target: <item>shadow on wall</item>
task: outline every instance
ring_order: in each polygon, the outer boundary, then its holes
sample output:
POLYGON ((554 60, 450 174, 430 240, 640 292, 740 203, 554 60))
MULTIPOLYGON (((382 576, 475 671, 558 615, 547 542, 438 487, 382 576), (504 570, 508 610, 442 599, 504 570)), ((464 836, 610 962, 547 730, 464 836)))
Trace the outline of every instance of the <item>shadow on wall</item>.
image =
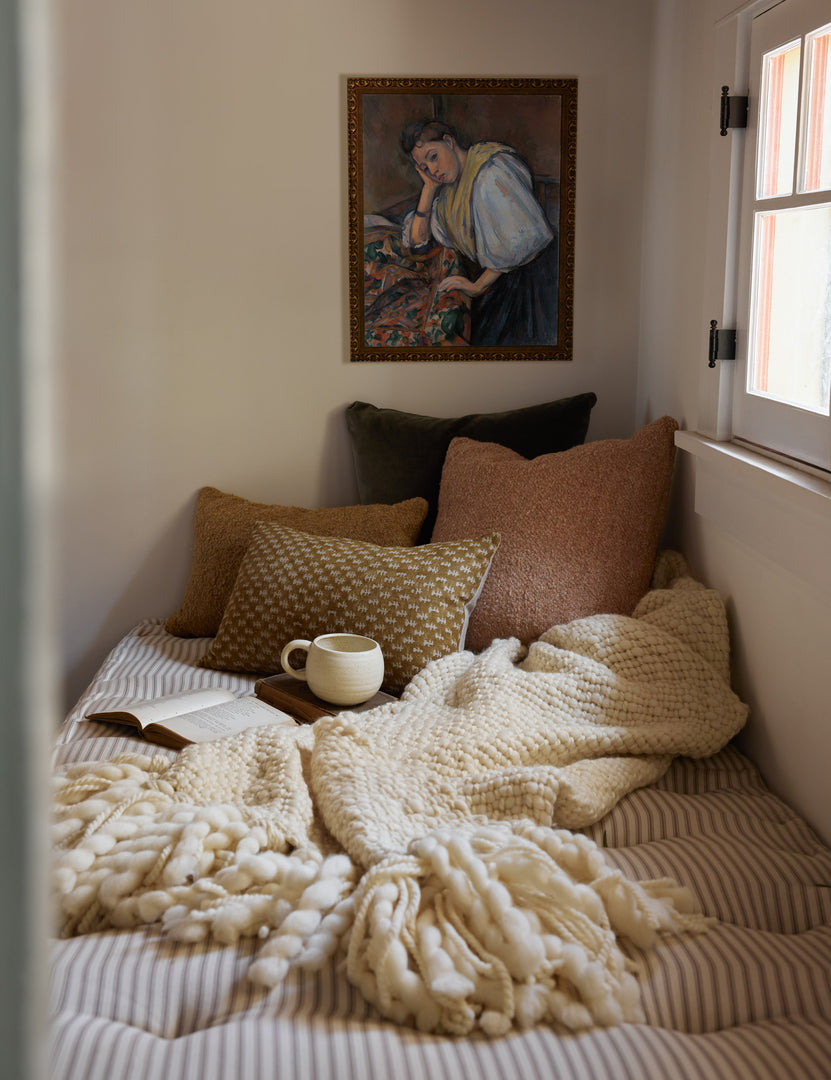
POLYGON ((95 635, 81 655, 76 657, 67 672, 63 689, 64 712, 73 706, 114 644, 143 617, 166 617, 177 608, 183 594, 191 556, 196 490, 192 495, 172 516, 143 561, 137 566, 133 575, 112 606, 95 635))
POLYGON ((356 504, 358 500, 357 487, 351 446, 346 425, 346 404, 329 413, 326 418, 318 484, 319 498, 319 506, 324 507, 356 504))

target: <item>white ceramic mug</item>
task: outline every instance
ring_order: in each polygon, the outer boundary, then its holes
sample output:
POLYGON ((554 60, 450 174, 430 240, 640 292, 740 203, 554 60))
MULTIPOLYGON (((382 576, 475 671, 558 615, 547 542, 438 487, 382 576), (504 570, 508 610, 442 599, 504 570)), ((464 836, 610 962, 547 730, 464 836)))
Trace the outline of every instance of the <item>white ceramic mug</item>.
POLYGON ((332 704, 347 706, 364 703, 379 690, 384 678, 384 661, 380 645, 371 638, 349 633, 333 633, 316 637, 313 641, 298 639, 290 641, 282 650, 281 663, 284 670, 295 678, 305 681, 316 696, 332 704), (294 650, 305 650, 307 654, 305 669, 293 669, 289 663, 289 655, 294 650))

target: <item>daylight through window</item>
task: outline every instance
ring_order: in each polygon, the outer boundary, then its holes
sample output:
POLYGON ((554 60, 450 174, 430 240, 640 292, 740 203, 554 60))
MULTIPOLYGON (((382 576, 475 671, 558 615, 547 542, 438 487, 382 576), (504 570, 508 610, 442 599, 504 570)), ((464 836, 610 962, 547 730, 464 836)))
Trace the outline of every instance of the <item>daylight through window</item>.
POLYGON ((745 190, 750 205, 745 217, 743 245, 750 255, 745 376, 737 390, 735 434, 819 466, 831 468, 831 181, 831 22, 795 33, 789 31, 788 14, 804 17, 812 8, 811 0, 787 0, 756 19, 751 41, 751 110, 756 102, 758 112, 748 131, 745 190))

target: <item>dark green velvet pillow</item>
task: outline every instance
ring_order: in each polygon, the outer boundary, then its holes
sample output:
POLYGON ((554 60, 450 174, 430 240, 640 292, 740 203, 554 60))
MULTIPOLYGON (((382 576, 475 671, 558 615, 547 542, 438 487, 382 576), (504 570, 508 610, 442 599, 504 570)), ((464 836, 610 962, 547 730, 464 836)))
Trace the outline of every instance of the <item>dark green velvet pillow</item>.
POLYGON ((592 409, 597 399, 593 392, 498 413, 470 414, 456 418, 438 418, 410 413, 357 401, 346 408, 346 421, 351 441, 360 504, 384 503, 391 504, 415 497, 425 497, 430 508, 421 533, 422 541, 429 540, 435 521, 443 462, 451 440, 457 436, 503 445, 529 459, 582 444, 585 439, 592 409))

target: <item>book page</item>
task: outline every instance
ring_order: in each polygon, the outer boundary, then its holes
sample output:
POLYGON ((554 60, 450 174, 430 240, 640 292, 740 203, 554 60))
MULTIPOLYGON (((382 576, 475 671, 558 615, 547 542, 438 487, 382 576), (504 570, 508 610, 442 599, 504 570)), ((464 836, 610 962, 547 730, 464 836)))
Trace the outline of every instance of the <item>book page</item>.
POLYGON ((153 723, 163 724, 168 720, 186 713, 222 703, 228 703, 235 700, 235 696, 231 691, 220 688, 206 688, 144 701, 112 710, 98 711, 87 714, 87 719, 108 719, 117 720, 125 716, 133 717, 141 729, 153 723))
POLYGON ((238 733, 251 727, 269 724, 286 724, 296 727, 294 718, 253 696, 249 696, 182 715, 163 722, 160 726, 194 743, 210 741, 238 733))

